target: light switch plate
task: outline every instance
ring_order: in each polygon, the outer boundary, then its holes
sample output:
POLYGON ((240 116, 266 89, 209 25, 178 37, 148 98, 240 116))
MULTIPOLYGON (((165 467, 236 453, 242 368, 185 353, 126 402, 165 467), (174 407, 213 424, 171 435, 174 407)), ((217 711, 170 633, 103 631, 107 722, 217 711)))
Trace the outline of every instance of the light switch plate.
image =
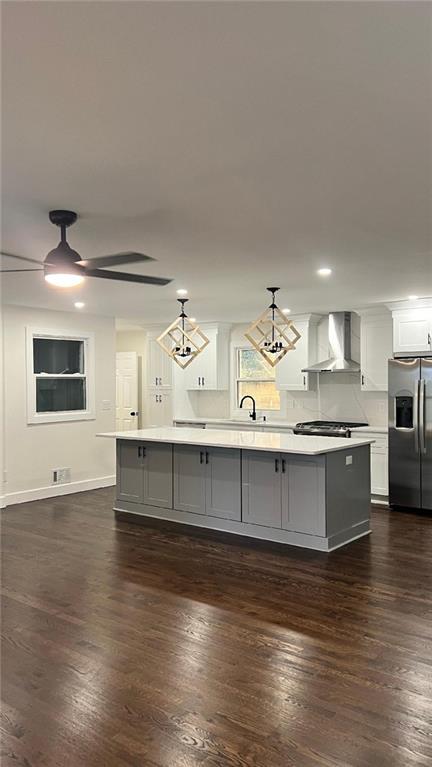
POLYGON ((346 465, 352 465, 353 460, 352 459, 352 455, 348 455, 350 456, 346 456, 345 461, 346 465))

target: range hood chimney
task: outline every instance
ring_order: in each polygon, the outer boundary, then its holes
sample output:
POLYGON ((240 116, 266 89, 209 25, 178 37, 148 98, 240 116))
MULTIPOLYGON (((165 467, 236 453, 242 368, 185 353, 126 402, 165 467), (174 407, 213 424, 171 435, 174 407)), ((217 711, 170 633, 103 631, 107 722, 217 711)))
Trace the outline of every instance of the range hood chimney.
POLYGON ((330 358, 312 365, 303 369, 302 372, 313 372, 317 373, 332 372, 344 372, 355 373, 360 372, 360 364, 351 359, 351 312, 336 312, 329 314, 329 345, 332 355, 330 358))

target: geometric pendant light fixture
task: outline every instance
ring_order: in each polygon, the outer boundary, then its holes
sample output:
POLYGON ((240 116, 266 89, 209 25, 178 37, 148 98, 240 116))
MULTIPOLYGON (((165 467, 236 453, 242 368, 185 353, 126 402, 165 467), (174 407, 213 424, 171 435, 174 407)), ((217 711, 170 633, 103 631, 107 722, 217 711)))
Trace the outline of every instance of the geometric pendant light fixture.
POLYGON ((157 339, 157 341, 164 351, 183 369, 187 367, 203 350, 209 344, 209 340, 196 323, 191 320, 185 313, 184 306, 188 299, 186 298, 179 298, 178 300, 181 305, 181 310, 180 314, 177 318, 157 339))
POLYGON ((277 287, 270 287, 266 289, 272 294, 272 300, 269 306, 262 314, 247 330, 245 335, 254 348, 258 351, 269 364, 273 367, 284 357, 287 352, 294 349, 296 344, 300 338, 300 334, 295 327, 293 322, 286 317, 277 306, 275 300, 275 293, 280 289, 277 287))

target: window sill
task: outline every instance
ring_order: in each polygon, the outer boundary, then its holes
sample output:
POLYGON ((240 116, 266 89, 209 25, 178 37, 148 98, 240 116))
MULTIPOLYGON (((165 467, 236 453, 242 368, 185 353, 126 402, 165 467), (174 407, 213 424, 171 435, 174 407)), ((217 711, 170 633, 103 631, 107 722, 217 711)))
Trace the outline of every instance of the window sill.
POLYGON ((30 425, 76 421, 95 420, 96 417, 94 412, 90 411, 72 411, 68 412, 63 412, 41 413, 29 415, 26 422, 30 425))

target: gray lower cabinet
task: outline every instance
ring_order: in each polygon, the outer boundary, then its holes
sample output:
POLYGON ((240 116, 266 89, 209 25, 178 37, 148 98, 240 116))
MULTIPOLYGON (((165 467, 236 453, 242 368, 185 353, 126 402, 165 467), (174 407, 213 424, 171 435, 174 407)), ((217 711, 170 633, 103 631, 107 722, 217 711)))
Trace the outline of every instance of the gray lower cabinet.
POLYGON ((162 443, 139 443, 124 440, 117 443, 117 499, 164 508, 172 508, 173 485, 172 480, 172 445, 162 443))
POLYGON ((281 460, 279 454, 246 450, 242 452, 242 518, 244 522, 276 528, 282 528, 281 481, 281 460))
POLYGON ((322 536, 326 535, 325 524, 326 515, 325 500, 325 456, 309 457, 250 451, 243 451, 242 466, 242 518, 244 522, 301 533, 322 536))
POLYGON ((117 441, 117 483, 116 494, 118 499, 130 502, 142 503, 143 499, 143 483, 142 460, 142 443, 127 441, 117 441))
POLYGON ((182 511, 235 520, 241 520, 241 462, 239 450, 226 448, 207 448, 198 446, 176 445, 174 449, 174 509, 182 511))
POLYGON ((205 504, 205 492, 204 463, 205 459, 204 450, 198 446, 181 445, 180 446, 174 445, 174 509, 182 511, 200 514, 204 514, 205 504))
POLYGON ((282 486, 282 527, 287 530, 303 533, 322 536, 326 536, 326 480, 325 475, 326 469, 325 456, 308 457, 304 456, 281 456, 282 470, 281 478, 282 486))
POLYGON ((224 448, 207 448, 206 452, 205 475, 206 501, 206 515, 235 520, 241 520, 241 462, 239 450, 224 448))

